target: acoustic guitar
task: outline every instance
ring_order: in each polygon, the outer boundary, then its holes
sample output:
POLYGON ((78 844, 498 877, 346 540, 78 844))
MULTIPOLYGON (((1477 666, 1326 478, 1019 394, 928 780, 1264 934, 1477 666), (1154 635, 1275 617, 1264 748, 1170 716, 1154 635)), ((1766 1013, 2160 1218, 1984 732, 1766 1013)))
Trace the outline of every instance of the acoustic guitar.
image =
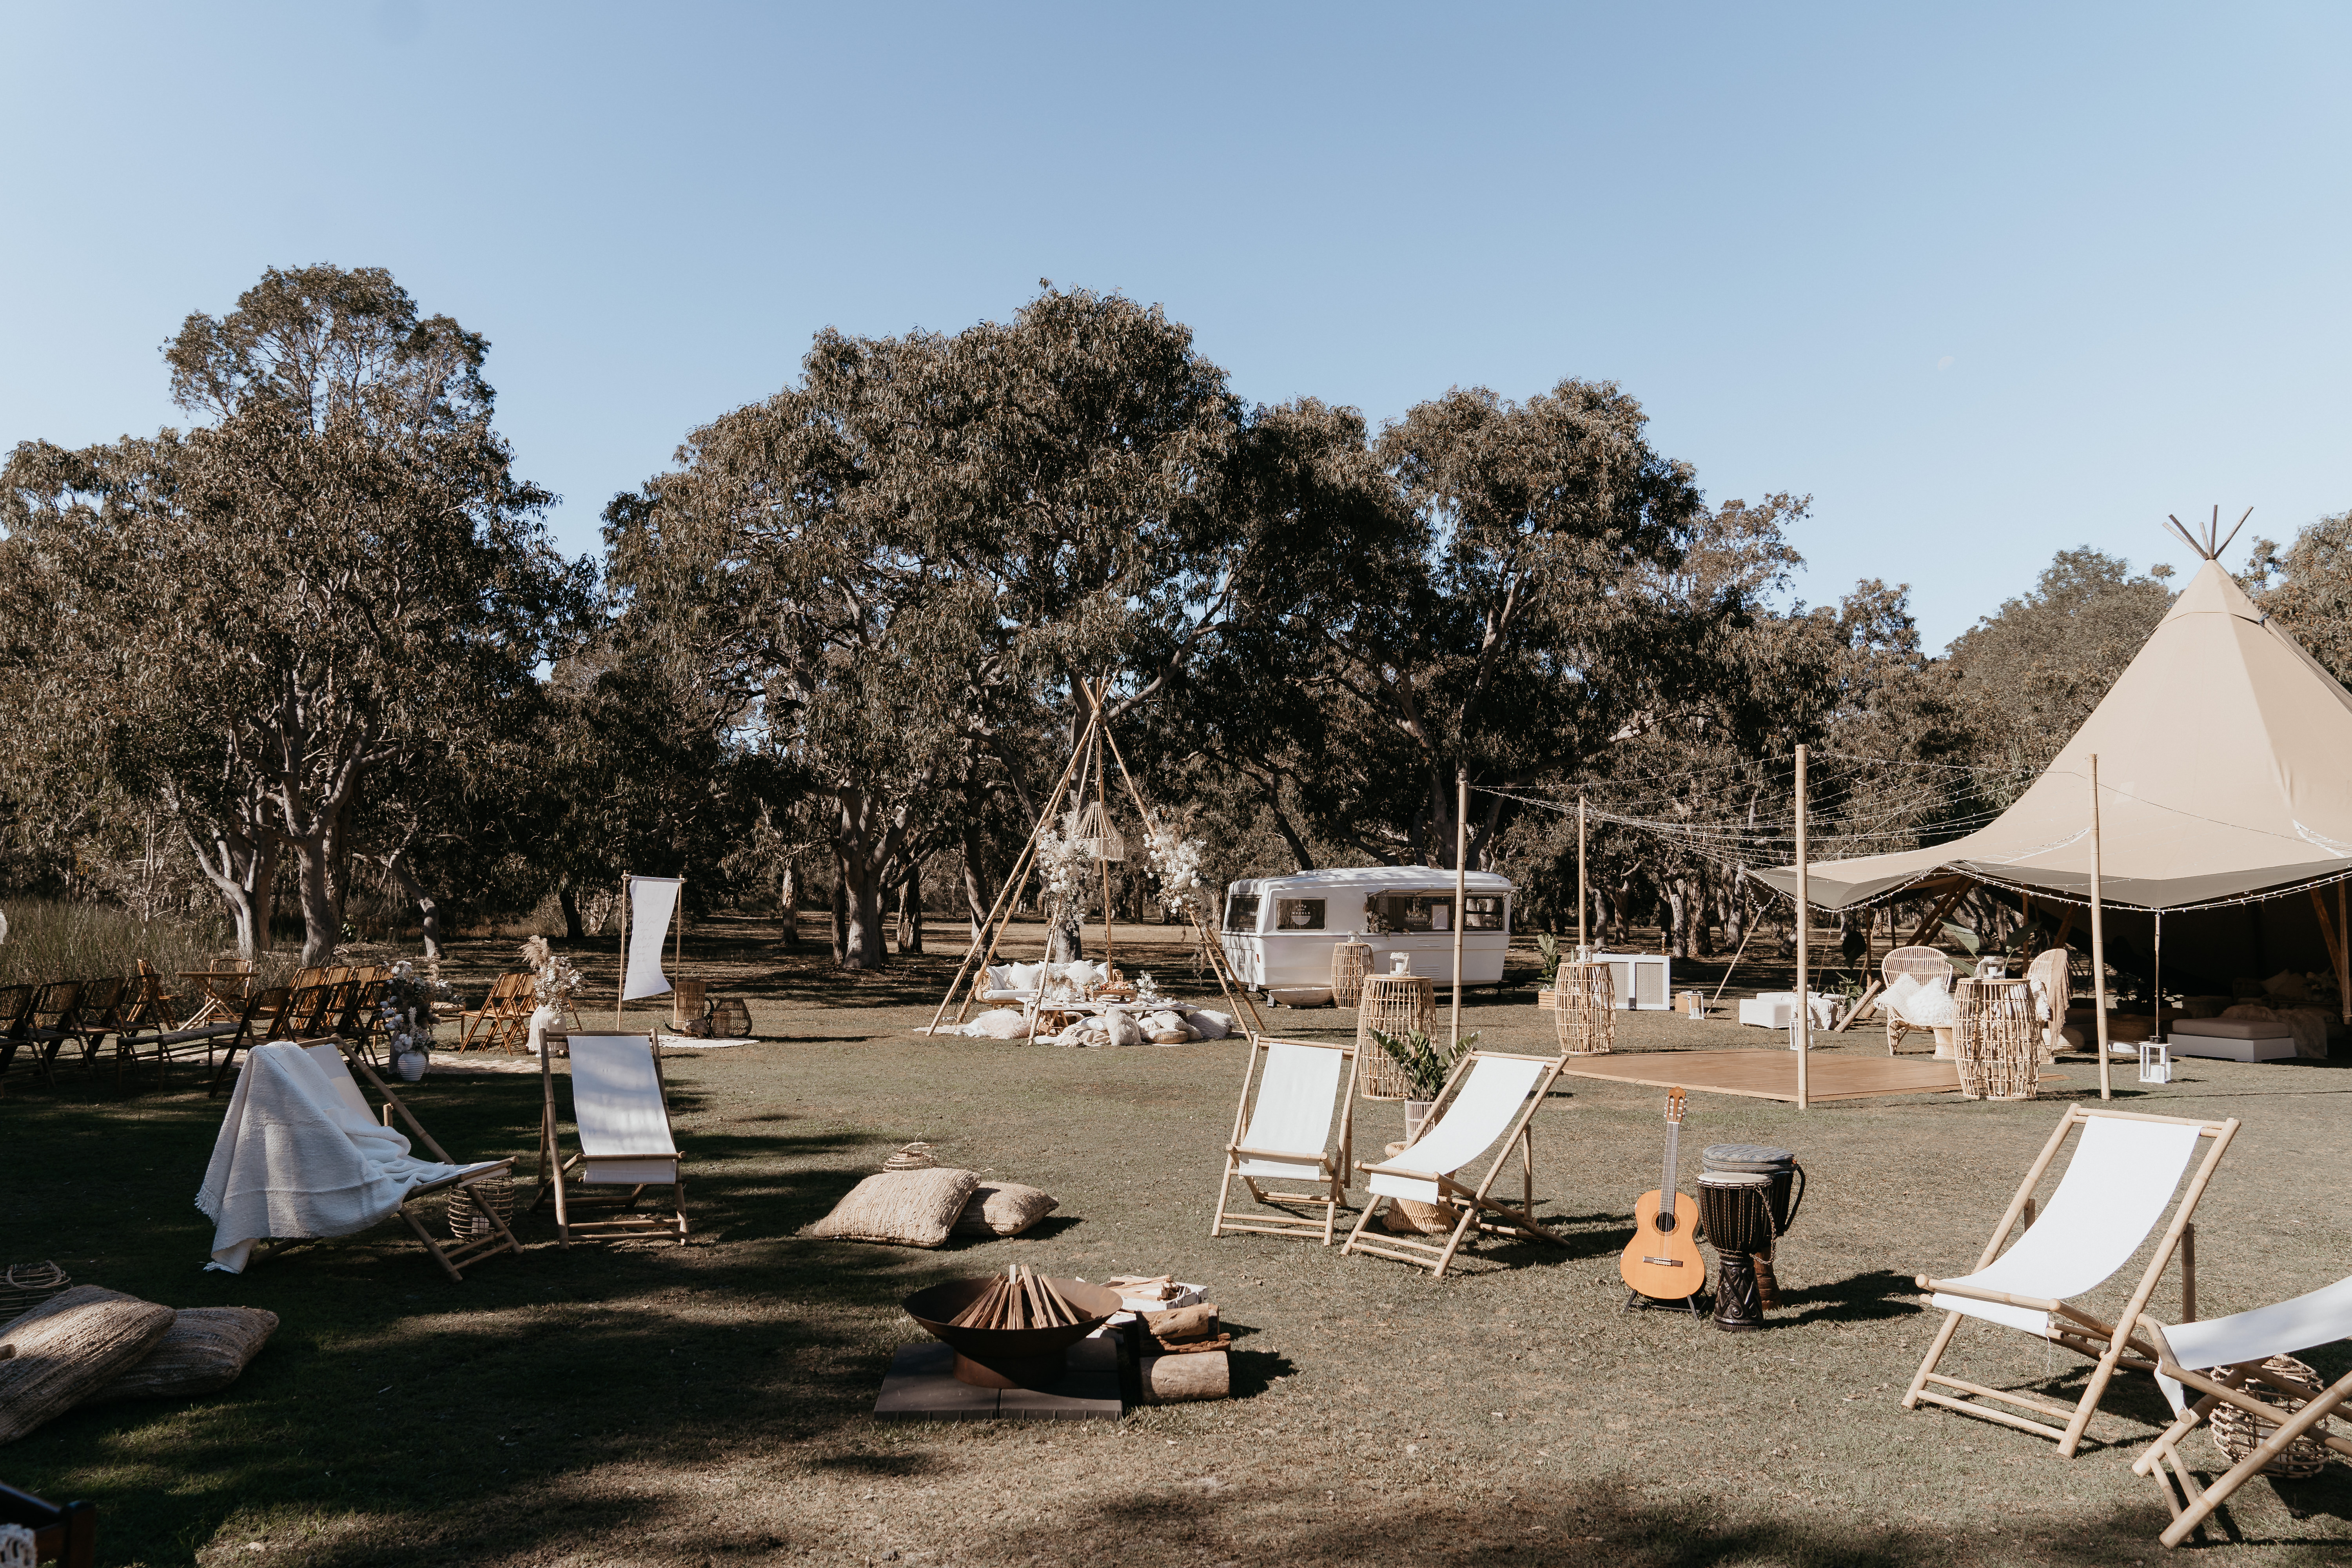
POLYGON ((1667 1129, 1662 1188, 1644 1193, 1635 1205, 1635 1233, 1621 1258, 1621 1275, 1631 1289, 1644 1297, 1661 1300, 1685 1300, 1705 1288, 1706 1268, 1695 1237, 1698 1214, 1695 1202, 1676 1191, 1679 1136, 1687 1098, 1680 1087, 1669 1092, 1664 1114, 1667 1129))

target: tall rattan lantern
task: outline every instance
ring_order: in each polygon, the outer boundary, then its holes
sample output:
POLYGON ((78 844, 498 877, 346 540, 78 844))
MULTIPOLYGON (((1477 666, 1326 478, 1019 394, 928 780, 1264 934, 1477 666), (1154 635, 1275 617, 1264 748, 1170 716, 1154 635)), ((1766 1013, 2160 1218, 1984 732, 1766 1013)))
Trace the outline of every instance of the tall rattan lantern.
POLYGON ((1438 1026, 1433 981, 1425 975, 1391 973, 1368 975, 1362 984, 1357 1046, 1360 1092, 1367 1099, 1404 1100, 1416 1097, 1402 1068, 1372 1041, 1374 1030, 1395 1036, 1416 1032, 1433 1037, 1438 1026))
POLYGON ((1558 970, 1553 1004, 1559 1047, 1564 1057, 1612 1053, 1615 1008, 1612 971, 1607 963, 1563 962, 1558 970))
POLYGON ((1360 1004, 1365 980, 1370 973, 1373 951, 1368 943, 1344 940, 1333 948, 1331 976, 1334 1005, 1340 1007, 1357 1007, 1360 1004))

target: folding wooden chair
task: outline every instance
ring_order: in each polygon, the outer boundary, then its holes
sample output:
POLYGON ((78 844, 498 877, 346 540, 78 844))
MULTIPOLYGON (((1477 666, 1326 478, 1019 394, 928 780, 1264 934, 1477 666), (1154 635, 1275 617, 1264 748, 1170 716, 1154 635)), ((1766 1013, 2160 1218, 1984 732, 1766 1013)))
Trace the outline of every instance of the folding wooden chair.
POLYGON ((2119 1365, 2154 1371, 2160 1352, 2130 1331, 2176 1254, 2180 1258, 2184 1319, 2195 1317, 2193 1212, 2240 1123, 2173 1118, 2075 1106, 2066 1111, 2010 1204, 1971 1274, 1952 1279, 1916 1279, 1947 1316, 1901 1402, 1906 1410, 1927 1403, 2055 1439, 2062 1456, 2073 1458, 2111 1377, 2119 1365), (1973 1317, 2049 1340, 2096 1363, 2083 1395, 2074 1407, 1941 1375, 1936 1370, 1963 1317, 1973 1317), (2073 1303, 2125 1267, 2169 1209, 2173 1215, 2120 1315, 2110 1323, 2073 1303), (2037 1219, 2032 1214, 2032 1194, 2068 1136, 2078 1128, 2083 1131, 2064 1175, 2037 1219), (2201 1138, 2212 1141, 2175 1205, 2173 1196, 2201 1138), (2049 1417, 2056 1426, 1994 1408, 1983 1401, 1994 1401, 2049 1417), (2029 1227, 2005 1254, 2000 1250, 2022 1217, 2029 1227))
POLYGON ((1474 1233, 1513 1234, 1565 1247, 1563 1239, 1541 1225, 1533 1215, 1531 1120, 1560 1073, 1565 1058, 1471 1050, 1457 1059, 1420 1139, 1393 1159, 1355 1167, 1367 1174, 1372 1200, 1364 1206, 1342 1252, 1365 1251, 1430 1268, 1433 1278, 1443 1278, 1464 1241, 1474 1233), (1459 1219, 1442 1247, 1402 1236, 1366 1237, 1367 1227, 1387 1199, 1456 1205, 1459 1219), (1523 1201, 1513 1206, 1490 1192, 1514 1143, 1519 1148, 1523 1175, 1523 1201), (1455 1175, 1491 1148, 1495 1154, 1475 1187, 1456 1180, 1455 1175))
POLYGON ((1229 1231, 1316 1237, 1326 1247, 1334 1239, 1337 1213, 1345 1201, 1351 1158, 1356 1051, 1352 1042, 1302 1041, 1257 1037, 1249 1056, 1232 1138, 1227 1144, 1212 1237, 1229 1231), (1257 1203, 1276 1212, 1231 1215, 1228 1207, 1237 1176, 1257 1203), (1266 1182, 1311 1184, 1307 1192, 1268 1189, 1266 1182), (1337 1138, 1332 1137, 1335 1096, 1339 1106, 1337 1138))
POLYGON ((2352 1458, 2352 1442, 2317 1428, 2332 1414, 2342 1413, 2352 1401, 2352 1373, 2316 1393, 2264 1364, 2272 1358, 2352 1337, 2352 1277, 2295 1299, 2224 1318, 2167 1327, 2145 1313, 2137 1320, 2140 1331, 2158 1350, 2158 1381, 2179 1418, 2134 1463, 2134 1471, 2157 1480, 2173 1520, 2160 1538, 2167 1547, 2178 1546, 2244 1483, 2304 1439, 2352 1458), (2223 1404, 2254 1418, 2254 1432, 2273 1428, 2209 1488, 2199 1488, 2178 1444, 2223 1404), (2183 1385, 2203 1395, 2189 1405, 2183 1385))
POLYGON ((31 1047, 44 1078, 53 1080, 55 1061, 65 1042, 74 1037, 74 1026, 83 982, 61 980, 41 984, 36 990, 25 1026, 21 1032, 23 1042, 31 1047))
POLYGON ((175 1032, 156 1043, 163 1046, 175 1045, 186 1039, 202 1038, 206 1042, 207 1068, 211 1068, 213 1042, 224 1042, 224 1052, 219 1066, 211 1069, 207 1091, 208 1098, 216 1096, 237 1064, 238 1052, 279 1037, 294 994, 289 987, 268 987, 254 991, 246 1000, 239 1016, 227 1026, 213 1025, 175 1032))
MULTIPOLYGON (((18 1051, 28 1044, 34 998, 37 987, 30 983, 0 986, 0 1079, 4 1079, 18 1051)), ((28 1054, 36 1068, 39 1066, 39 1052, 36 1049, 28 1054)))
POLYGON ((651 1236, 672 1237, 683 1246, 688 1233, 681 1161, 667 1112, 657 1048, 649 1036, 571 1036, 567 1044, 578 1151, 567 1158, 561 1153, 551 1049, 542 1043, 541 1053, 543 1096, 540 1185, 533 1209, 552 1196, 560 1239, 567 1247, 572 1239, 651 1236), (572 1216, 580 1199, 569 1186, 627 1186, 630 1192, 599 1211, 604 1217, 583 1220, 572 1216), (667 1215, 633 1211, 647 1185, 672 1188, 672 1212, 667 1215))
POLYGON ((487 1048, 498 1048, 511 1019, 517 994, 531 978, 526 972, 499 974, 480 1007, 461 1013, 458 1050, 472 1049, 478 1037, 487 1048))

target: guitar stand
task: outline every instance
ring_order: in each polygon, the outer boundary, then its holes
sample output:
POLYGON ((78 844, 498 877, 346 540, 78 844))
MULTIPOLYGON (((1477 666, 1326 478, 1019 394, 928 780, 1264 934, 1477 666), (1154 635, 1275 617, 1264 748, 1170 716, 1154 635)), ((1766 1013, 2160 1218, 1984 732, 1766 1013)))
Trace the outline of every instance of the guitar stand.
POLYGON ((1622 1310, 1643 1310, 1646 1311, 1671 1310, 1678 1308, 1686 1309, 1694 1318, 1703 1321, 1708 1318, 1708 1312, 1699 1305, 1704 1291, 1698 1292, 1678 1302, 1648 1297, 1636 1290, 1630 1290, 1622 1310))

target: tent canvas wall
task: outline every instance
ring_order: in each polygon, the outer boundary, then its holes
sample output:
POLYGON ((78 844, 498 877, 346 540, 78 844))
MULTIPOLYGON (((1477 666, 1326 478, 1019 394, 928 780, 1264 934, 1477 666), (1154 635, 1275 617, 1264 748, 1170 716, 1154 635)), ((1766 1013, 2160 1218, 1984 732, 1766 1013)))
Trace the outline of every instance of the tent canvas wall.
MULTIPOLYGON (((2042 775, 1996 821, 1961 838, 1930 848, 1811 865, 1811 903, 1830 911, 1878 901, 1954 872, 2010 894, 2084 903, 2089 889, 2088 757, 2100 758, 2103 875, 2108 958, 2122 968, 2153 953, 2155 912, 2162 911, 2166 986, 2227 991, 2231 978, 2296 969, 2334 970, 2340 960, 2305 888, 2318 887, 2331 920, 2336 908, 2334 883, 2352 873, 2352 695, 2249 599, 2218 561, 2207 560, 2109 692, 2042 775)), ((1794 867, 1760 873, 1769 886, 1794 894, 1794 867)))

